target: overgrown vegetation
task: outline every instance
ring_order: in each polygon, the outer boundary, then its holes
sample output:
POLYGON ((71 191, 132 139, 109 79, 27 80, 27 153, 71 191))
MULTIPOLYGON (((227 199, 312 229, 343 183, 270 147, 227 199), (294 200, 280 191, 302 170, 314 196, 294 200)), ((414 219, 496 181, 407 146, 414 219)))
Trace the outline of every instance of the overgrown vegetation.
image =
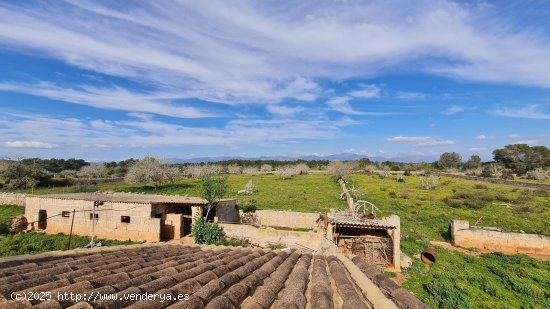
POLYGON ((221 227, 217 224, 213 222, 207 222, 205 218, 199 213, 194 219, 194 221, 191 230, 192 235, 194 239, 196 244, 213 244, 221 240, 222 236, 222 231, 221 227))

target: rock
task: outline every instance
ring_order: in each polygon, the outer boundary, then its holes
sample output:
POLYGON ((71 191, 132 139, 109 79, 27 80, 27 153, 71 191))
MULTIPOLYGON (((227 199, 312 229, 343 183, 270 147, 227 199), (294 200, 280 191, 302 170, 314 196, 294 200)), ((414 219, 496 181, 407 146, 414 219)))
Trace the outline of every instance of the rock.
POLYGON ((26 230, 28 226, 28 221, 26 217, 22 215, 18 216, 12 217, 10 219, 9 231, 12 232, 22 232, 26 230))
POLYGON ((401 267, 405 269, 409 268, 412 264, 413 262, 411 258, 403 253, 401 253, 400 256, 401 263, 401 267))

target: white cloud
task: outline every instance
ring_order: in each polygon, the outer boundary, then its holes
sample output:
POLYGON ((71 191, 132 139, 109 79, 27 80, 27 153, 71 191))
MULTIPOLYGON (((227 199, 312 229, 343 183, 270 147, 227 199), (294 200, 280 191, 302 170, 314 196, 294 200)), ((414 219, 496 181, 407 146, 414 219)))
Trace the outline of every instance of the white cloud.
POLYGON ((452 140, 430 137, 424 136, 396 136, 387 139, 388 141, 393 142, 398 142, 411 143, 417 146, 435 146, 452 145, 456 143, 452 140))
POLYGON ((522 138, 522 136, 516 133, 511 133, 513 134, 509 134, 508 137, 508 138, 513 139, 518 139, 522 138))
POLYGON ((483 135, 479 135, 474 138, 477 140, 486 140, 487 138, 487 136, 482 134, 483 135))
POLYGON ((341 134, 341 127, 356 124, 353 120, 346 117, 334 120, 310 116, 305 118, 245 119, 235 119, 221 125, 217 123, 211 127, 197 127, 175 122, 165 122, 150 114, 140 114, 136 113, 128 114, 127 118, 115 121, 95 119, 54 118, 37 115, 13 114, 0 114, 0 136, 6 139, 15 141, 6 142, 4 146, 11 148, 53 148, 62 145, 65 149, 84 148, 144 148, 162 146, 182 146, 195 145, 218 146, 233 146, 290 140, 300 140, 331 139, 341 134), (44 141, 36 142, 31 139, 40 135, 44 141))
POLYGON ((550 120, 550 115, 540 110, 539 105, 534 104, 523 107, 517 108, 500 108, 491 113, 496 116, 518 118, 532 119, 543 120, 550 120))
MULTIPOLYGON (((509 20, 495 7, 484 7, 445 1, 321 2, 307 1, 298 6, 291 2, 262 3, 243 1, 229 2, 219 0, 206 3, 170 2, 159 5, 152 2, 136 3, 131 10, 108 3, 85 1, 21 7, 8 3, 0 3, 0 44, 23 52, 56 59, 80 68, 127 79, 147 85, 159 94, 169 93, 178 98, 197 98, 202 100, 232 104, 265 102, 274 103, 287 99, 309 102, 321 97, 325 90, 316 80, 362 78, 376 76, 389 70, 410 67, 416 72, 429 73, 477 81, 499 82, 550 87, 550 44, 543 34, 522 26, 523 20, 509 20)), ((44 91, 33 91, 33 85, 26 84, 12 91, 48 96, 44 91)), ((378 95, 378 90, 366 88, 350 94, 368 98, 378 95)), ((175 109, 184 116, 198 112, 164 103, 165 110, 175 109)), ((124 97, 129 94, 116 90, 112 95, 124 97)), ((106 108, 94 102, 95 107, 106 108)), ((402 94, 403 99, 412 95, 402 94)))
POLYGON ((380 91, 381 91, 379 87, 375 85, 361 85, 361 88, 359 89, 348 92, 348 95, 357 98, 369 99, 374 98, 378 98, 380 95, 380 91))
POLYGON ((349 102, 352 98, 347 96, 341 96, 339 97, 334 97, 328 100, 327 103, 332 109, 341 113, 353 115, 363 115, 363 113, 352 108, 349 102))
POLYGON ((38 141, 8 141, 3 144, 7 148, 24 148, 45 149, 49 149, 56 148, 59 146, 58 145, 46 143, 38 141))
POLYGON ((266 105, 266 110, 272 114, 279 116, 288 117, 294 116, 296 114, 304 111, 305 109, 301 107, 292 107, 281 105, 268 105, 267 107, 266 105))
POLYGON ((416 92, 397 92, 396 97, 396 98, 400 99, 409 100, 418 100, 423 99, 427 96, 425 94, 416 92))
POLYGON ((130 91, 121 87, 107 88, 102 88, 87 86, 83 86, 72 88, 65 88, 46 82, 41 82, 34 84, 4 83, 0 83, 0 90, 9 91, 20 92, 38 96, 46 97, 50 99, 105 109, 141 112, 145 112, 174 117, 183 118, 213 117, 215 115, 181 104, 176 104, 170 101, 179 97, 172 93, 139 93, 130 91))
POLYGON ((465 110, 463 107, 456 105, 453 106, 441 112, 442 114, 447 115, 452 115, 461 112, 465 110))

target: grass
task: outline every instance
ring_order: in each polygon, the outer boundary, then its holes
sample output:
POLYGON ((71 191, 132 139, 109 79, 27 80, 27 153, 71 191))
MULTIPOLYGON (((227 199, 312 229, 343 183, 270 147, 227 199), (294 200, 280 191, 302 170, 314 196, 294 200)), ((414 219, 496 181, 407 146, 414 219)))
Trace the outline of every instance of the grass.
MULTIPOLYGON (((59 250, 67 250, 69 236, 61 234, 51 235, 33 232, 16 234, 9 233, 8 226, 10 217, 24 214, 24 207, 13 205, 0 205, 0 257, 11 256, 26 254, 33 254, 43 252, 59 250)), ((73 236, 71 242, 71 249, 82 247, 90 242, 90 237, 73 236)), ((103 240, 107 246, 132 244, 137 243, 130 241, 103 240)))
MULTIPOLYGON (((381 211, 378 217, 396 214, 401 217, 401 248, 404 253, 412 257, 431 245, 430 240, 449 241, 448 225, 451 220, 468 220, 472 225, 479 220, 479 225, 500 227, 505 230, 550 235, 550 192, 454 178, 440 177, 434 190, 426 190, 420 186, 419 177, 406 175, 404 182, 399 182, 397 176, 381 178, 377 175, 353 175, 350 184, 358 189, 360 198, 373 202, 381 211), (507 207, 500 204, 513 205, 507 207)), ((428 267, 415 258, 411 268, 404 272, 409 278, 403 285, 433 308, 550 308, 550 262, 544 262, 520 255, 512 256, 497 254, 487 254, 473 256, 438 248, 437 263, 428 267)), ((327 211, 331 208, 345 208, 345 202, 339 199, 339 186, 329 175, 316 173, 283 180, 274 175, 230 175, 228 181, 230 190, 228 196, 235 198, 242 204, 254 204, 260 209, 307 211, 327 211), (252 195, 238 195, 236 191, 243 189, 249 179, 254 182, 256 193, 252 195)), ((143 192, 157 194, 174 194, 200 196, 199 180, 185 179, 180 182, 155 188, 135 186, 119 183, 97 184, 99 190, 110 191, 143 192)), ((35 190, 35 194, 72 192, 75 188, 44 188, 35 190)), ((0 213, 14 213, 18 209, 0 209, 0 213)), ((25 243, 21 238, 14 246, 20 246, 25 243)), ((226 245, 233 244, 232 240, 225 240, 226 245)), ((5 248, 1 240, 0 251, 5 248)))

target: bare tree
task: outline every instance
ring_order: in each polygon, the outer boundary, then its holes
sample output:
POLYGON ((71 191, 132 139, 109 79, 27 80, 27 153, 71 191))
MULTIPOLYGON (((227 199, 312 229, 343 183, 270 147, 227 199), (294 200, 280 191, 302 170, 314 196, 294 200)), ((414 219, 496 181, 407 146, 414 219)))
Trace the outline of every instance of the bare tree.
POLYGON ((241 174, 242 168, 241 166, 234 164, 232 164, 227 166, 227 170, 228 174, 241 174))
POLYGON ((146 185, 152 185, 156 187, 164 183, 174 182, 181 175, 178 168, 170 166, 166 161, 149 156, 147 156, 137 162, 129 169, 125 178, 125 182, 146 185))
POLYGON ((328 174, 332 176, 337 179, 344 179, 348 177, 357 167, 357 163, 353 161, 344 162, 340 161, 331 161, 328 166, 327 169, 328 174))
POLYGON ((309 173, 309 166, 307 164, 303 163, 296 164, 294 168, 298 171, 300 175, 304 175, 309 173))

